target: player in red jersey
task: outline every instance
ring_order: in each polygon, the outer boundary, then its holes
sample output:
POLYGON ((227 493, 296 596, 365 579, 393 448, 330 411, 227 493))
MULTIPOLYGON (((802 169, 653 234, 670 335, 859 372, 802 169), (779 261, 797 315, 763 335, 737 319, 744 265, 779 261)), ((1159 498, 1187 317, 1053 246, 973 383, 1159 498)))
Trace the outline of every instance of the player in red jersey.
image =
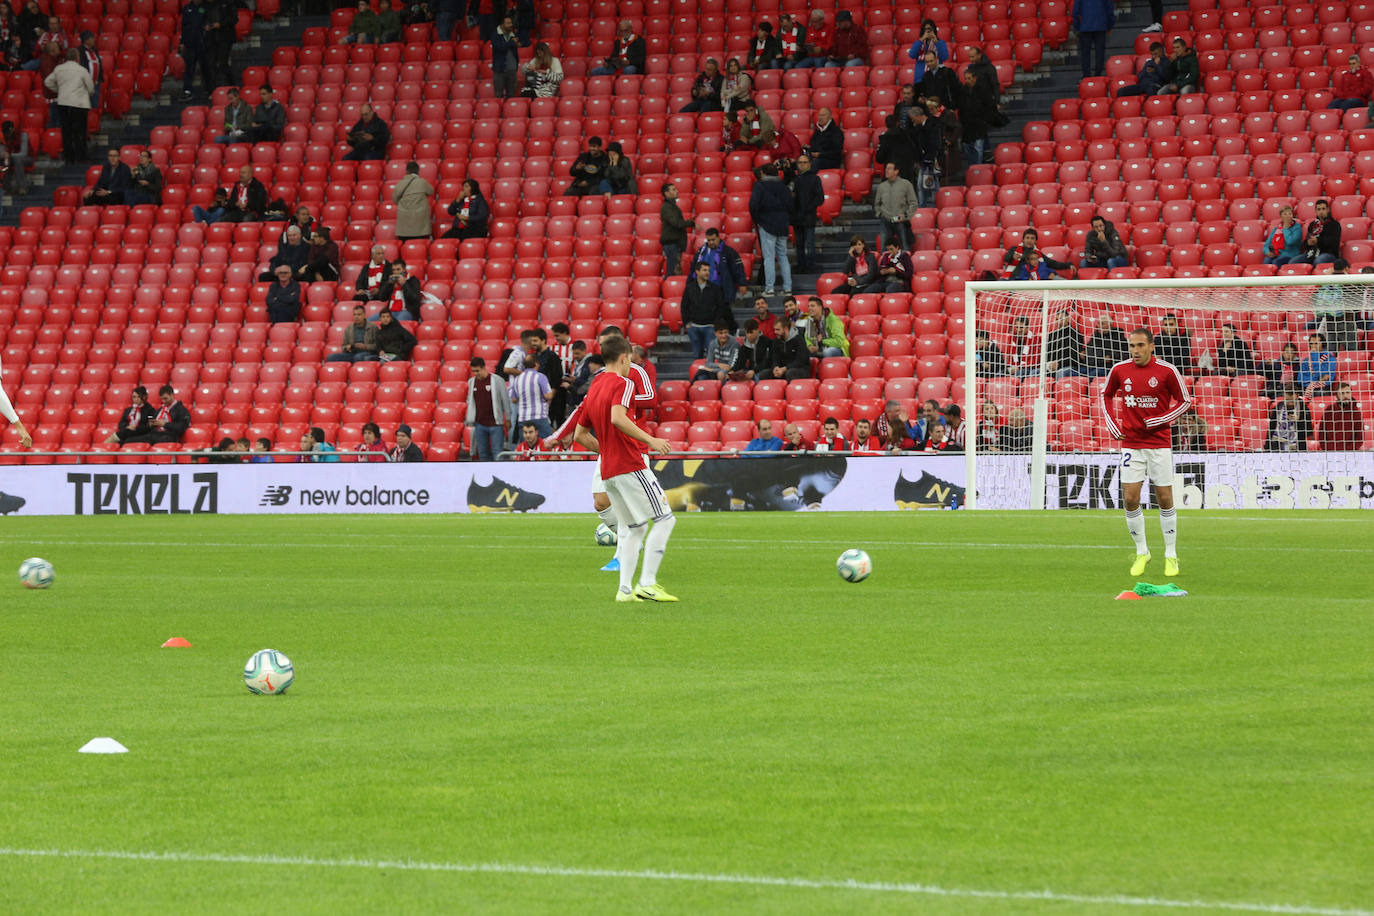
POLYGON ((656 578, 675 520, 666 496, 645 460, 645 448, 665 455, 670 449, 669 442, 642 431, 629 416, 635 399, 635 384, 626 377, 630 371, 631 344, 622 337, 611 338, 601 344, 607 368, 595 378, 582 405, 573 439, 599 454, 601 477, 617 520, 617 558, 620 562, 620 583, 616 598, 619 602, 650 600, 670 603, 679 600, 659 586, 656 578), (642 544, 644 548, 644 560, 637 587, 633 582, 642 544))
MULTIPOLYGON (((633 352, 628 377, 635 385, 635 394, 630 419, 637 423, 643 421, 644 413, 656 405, 656 393, 648 373, 641 365, 633 363, 633 352)), ((617 517, 603 483, 599 465, 592 483, 594 509, 603 522, 612 530, 618 530, 617 517)), ((570 443, 581 415, 580 405, 552 435, 545 440, 545 447, 551 449, 560 444, 570 443)), ((607 326, 598 337, 598 345, 604 348, 605 342, 615 336, 623 339, 623 334, 617 326, 607 326)), ((601 571, 619 571, 618 551, 601 569, 601 571)))
POLYGON ((1122 441, 1122 489, 1127 526, 1136 547, 1136 555, 1129 572, 1133 576, 1142 575, 1150 558, 1140 502, 1143 481, 1149 477, 1154 497, 1160 508, 1160 521, 1165 547, 1165 575, 1174 577, 1179 571, 1176 547, 1176 512, 1172 499, 1173 463, 1171 448, 1171 425, 1190 408, 1192 402, 1182 374, 1172 364, 1154 358, 1153 334, 1141 327, 1129 335, 1130 360, 1116 363, 1109 372, 1101 398, 1101 407, 1108 429, 1114 437, 1122 441), (1122 394, 1123 407, 1119 419, 1113 414, 1113 398, 1122 394))

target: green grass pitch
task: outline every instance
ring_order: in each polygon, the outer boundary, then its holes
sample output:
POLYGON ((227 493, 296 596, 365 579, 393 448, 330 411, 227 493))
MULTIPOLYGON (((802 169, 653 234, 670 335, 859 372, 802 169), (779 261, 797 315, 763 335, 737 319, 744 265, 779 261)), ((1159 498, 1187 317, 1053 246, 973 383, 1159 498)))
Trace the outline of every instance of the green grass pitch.
MULTIPOLYGON (((682 515, 660 577, 680 605, 616 605, 591 516, 4 519, 0 532, 0 569, 37 554, 55 563, 57 582, 46 593, 0 584, 0 638, 8 673, 0 697, 0 913, 450 913, 1096 913, 1222 911, 1350 914, 1374 911, 1374 581, 1370 516, 1356 512, 1181 513, 1182 599, 1111 600, 1129 585, 1130 542, 1119 513, 899 513, 682 515), (251 696, 240 680, 243 661, 264 646, 285 651, 296 665, 296 683, 284 697, 251 696), (855 586, 836 576, 834 558, 853 545, 871 552, 875 573, 855 586), (117 738, 131 753, 98 758, 76 750, 97 735, 117 738), (170 636, 187 637, 194 649, 159 649, 170 636)), ((1156 558, 1143 580, 1164 582, 1157 518, 1147 528, 1156 558)))

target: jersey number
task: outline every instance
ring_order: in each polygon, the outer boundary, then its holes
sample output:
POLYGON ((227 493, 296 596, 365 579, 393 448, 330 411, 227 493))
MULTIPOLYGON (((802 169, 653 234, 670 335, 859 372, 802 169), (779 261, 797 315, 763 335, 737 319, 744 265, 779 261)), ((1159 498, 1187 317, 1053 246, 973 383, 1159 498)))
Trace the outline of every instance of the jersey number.
POLYGON ((1123 451, 1122 456, 1122 464, 1123 468, 1129 466, 1132 459, 1132 453, 1129 451, 1123 451))

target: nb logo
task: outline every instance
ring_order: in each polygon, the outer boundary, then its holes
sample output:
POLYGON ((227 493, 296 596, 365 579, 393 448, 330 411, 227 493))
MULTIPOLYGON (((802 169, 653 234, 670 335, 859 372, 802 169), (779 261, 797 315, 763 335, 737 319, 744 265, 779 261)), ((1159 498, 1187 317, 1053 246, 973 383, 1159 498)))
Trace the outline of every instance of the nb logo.
POLYGON ((496 497, 496 501, 505 503, 507 506, 514 507, 515 503, 518 498, 519 494, 518 490, 513 491, 504 487, 496 497))
POLYGON ((260 506, 273 506, 278 507, 287 505, 292 491, 292 486, 278 486, 267 488, 260 501, 260 506))

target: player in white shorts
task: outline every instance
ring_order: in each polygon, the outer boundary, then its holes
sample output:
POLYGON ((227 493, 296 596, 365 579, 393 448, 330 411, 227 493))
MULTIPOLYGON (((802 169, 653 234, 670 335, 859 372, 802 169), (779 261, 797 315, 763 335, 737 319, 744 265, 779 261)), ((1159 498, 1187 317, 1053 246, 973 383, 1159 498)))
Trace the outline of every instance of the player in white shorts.
POLYGON ((0 413, 10 424, 14 426, 20 438, 22 446, 27 449, 32 446, 32 439, 13 407, 3 388, 3 370, 0 368, 0 413))

